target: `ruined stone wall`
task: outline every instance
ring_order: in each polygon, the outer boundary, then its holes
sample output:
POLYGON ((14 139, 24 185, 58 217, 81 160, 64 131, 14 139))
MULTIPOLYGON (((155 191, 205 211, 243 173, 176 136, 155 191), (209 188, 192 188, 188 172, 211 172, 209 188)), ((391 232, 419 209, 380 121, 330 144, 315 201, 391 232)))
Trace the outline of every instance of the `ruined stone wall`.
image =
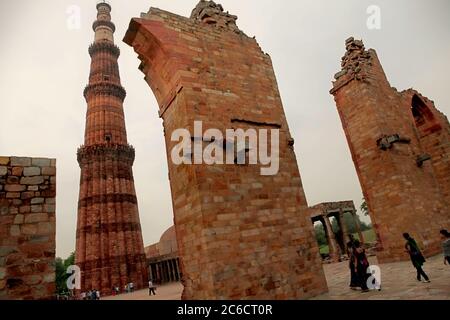
POLYGON ((406 96, 390 86, 374 49, 366 50, 362 42, 351 38, 346 41, 347 52, 342 60, 342 71, 335 75, 334 87, 331 91, 334 97, 361 184, 377 234, 381 251, 378 255, 380 262, 404 260, 410 259, 404 251, 404 241, 401 234, 408 231, 419 243, 427 256, 440 253, 439 229, 449 227, 449 211, 442 188, 449 176, 436 179, 436 168, 441 166, 441 176, 448 172, 448 145, 437 145, 435 152, 416 126, 410 99, 407 103, 406 96), (434 161, 423 161, 427 152, 433 153, 434 161), (442 161, 437 158, 438 153, 442 161))
POLYGON ((8 157, 0 157, 0 300, 39 299, 51 299, 55 292, 55 215, 56 177, 56 160, 52 159, 8 157))
POLYGON ((257 42, 236 27, 236 17, 224 12, 220 6, 211 1, 201 1, 189 19, 154 8, 140 19, 133 19, 124 41, 133 46, 142 61, 141 68, 157 99, 164 124, 175 223, 185 288, 183 299, 297 299, 310 297, 326 291, 326 283, 312 226, 306 211, 307 206, 294 150, 270 57, 262 51, 257 42), (260 165, 175 165, 171 160, 171 150, 177 144, 171 141, 172 131, 186 127, 192 134, 194 121, 203 121, 203 130, 214 128, 223 132, 227 129, 280 129, 280 170, 275 176, 261 176, 260 165))

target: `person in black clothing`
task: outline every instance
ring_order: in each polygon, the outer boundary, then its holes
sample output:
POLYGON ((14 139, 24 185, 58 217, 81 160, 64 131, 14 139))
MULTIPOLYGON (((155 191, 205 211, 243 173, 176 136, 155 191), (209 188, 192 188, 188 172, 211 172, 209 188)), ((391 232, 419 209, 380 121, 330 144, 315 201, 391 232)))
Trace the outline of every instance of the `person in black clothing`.
POLYGON ((417 272, 417 281, 421 281, 422 276, 424 278, 423 282, 428 283, 430 282, 429 278, 422 268, 423 265, 426 261, 423 255, 422 254, 420 249, 416 242, 408 233, 404 233, 403 236, 407 241, 405 245, 406 252, 409 253, 411 261, 414 267, 416 268, 417 272))
POLYGON ((154 285, 152 280, 150 280, 149 283, 149 296, 153 295, 151 294, 156 295, 156 286, 154 285))
POLYGON ((347 244, 347 254, 349 259, 350 277, 351 275, 350 282, 350 286, 349 284, 350 289, 355 290, 356 290, 358 286, 358 282, 357 273, 355 272, 354 255, 354 239, 352 235, 349 236, 350 240, 347 244))
POLYGON ((450 233, 446 230, 444 229, 440 231, 440 232, 442 240, 443 240, 442 245, 444 257, 444 264, 447 265, 447 264, 450 265, 450 233))
POLYGON ((362 290, 363 294, 364 293, 369 291, 367 284, 367 282, 369 275, 367 272, 367 268, 369 267, 369 263, 365 253, 365 249, 363 248, 358 240, 354 240, 354 251, 353 249, 354 256, 354 270, 357 275, 358 285, 362 290))

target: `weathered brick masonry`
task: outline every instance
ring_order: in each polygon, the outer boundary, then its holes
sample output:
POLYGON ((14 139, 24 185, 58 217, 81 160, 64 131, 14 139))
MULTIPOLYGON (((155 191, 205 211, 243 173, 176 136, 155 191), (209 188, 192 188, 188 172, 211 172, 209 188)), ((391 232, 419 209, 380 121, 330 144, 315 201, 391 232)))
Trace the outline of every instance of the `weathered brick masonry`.
POLYGON ((52 159, 13 157, 0 157, 0 300, 45 299, 51 299, 55 292, 55 210, 56 180, 56 160, 52 159))
POLYGON ((437 110, 432 102, 413 90, 399 92, 389 84, 375 51, 371 49, 366 51, 362 42, 349 37, 346 43, 347 52, 342 60, 342 71, 338 73, 332 90, 360 181, 378 237, 382 251, 378 255, 379 261, 383 262, 410 259, 404 250, 403 232, 408 232, 417 239, 427 255, 437 254, 440 250, 439 229, 449 228, 450 216, 449 206, 450 170, 450 126, 445 116, 437 110))
POLYGON ((135 156, 134 148, 128 144, 126 132, 123 105, 126 93, 121 85, 118 65, 119 49, 114 43, 113 36, 115 28, 110 16, 111 6, 105 2, 97 5, 98 14, 93 26, 95 33, 95 42, 88 48, 92 59, 89 83, 84 92, 87 103, 87 109, 85 135, 85 145, 78 150, 78 160, 81 170, 76 249, 76 263, 82 270, 81 290, 98 289, 104 294, 110 294, 113 286, 117 286, 121 289, 128 283, 133 282, 136 289, 147 287, 148 271, 144 250, 132 169, 135 156))
POLYGON ((246 36, 236 25, 236 17, 224 12, 221 6, 211 1, 201 1, 188 18, 153 8, 139 19, 132 19, 124 41, 135 48, 142 63, 140 67, 158 102, 164 126, 175 223, 185 288, 183 294, 183 299, 294 299, 311 297, 327 290, 321 262, 310 219, 306 214, 307 206, 294 150, 270 57, 261 50, 256 40, 246 36), (203 129, 216 128, 223 132, 227 129, 280 129, 280 170, 275 176, 261 176, 259 165, 174 165, 169 155, 176 142, 171 141, 172 131, 181 128, 189 129, 192 134, 194 121, 203 121, 203 129))

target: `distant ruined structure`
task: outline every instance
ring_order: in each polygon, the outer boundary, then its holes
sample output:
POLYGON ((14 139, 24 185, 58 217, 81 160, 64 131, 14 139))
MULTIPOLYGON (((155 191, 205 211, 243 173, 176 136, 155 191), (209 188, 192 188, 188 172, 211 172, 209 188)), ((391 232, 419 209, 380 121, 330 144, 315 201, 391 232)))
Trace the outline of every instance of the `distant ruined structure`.
POLYGON ((159 104, 159 114, 163 120, 176 232, 184 286, 183 299, 298 299, 311 297, 325 292, 327 288, 317 244, 314 235, 293 147, 294 142, 289 131, 270 57, 262 51, 255 39, 246 36, 236 25, 237 17, 225 12, 221 6, 211 1, 200 1, 189 18, 154 8, 139 18, 132 19, 124 41, 134 48, 142 62, 140 67, 159 104), (214 128, 223 132, 227 129, 280 129, 280 166, 278 174, 271 176, 261 176, 260 165, 175 165, 171 160, 171 151, 175 144, 171 139, 172 131, 186 127, 192 134, 194 121, 203 121, 204 130, 214 128))
POLYGON ((98 14, 93 26, 95 33, 95 42, 88 48, 92 60, 88 86, 84 90, 87 106, 85 137, 85 145, 80 148, 77 154, 81 172, 76 245, 76 263, 81 269, 81 291, 96 289, 101 291, 103 295, 111 294, 112 288, 117 286, 122 290, 128 283, 133 282, 136 289, 147 287, 148 271, 144 250, 132 169, 136 151, 127 142, 123 105, 126 93, 120 82, 119 68, 117 62, 120 52, 113 39, 115 28, 110 16, 111 6, 103 2, 97 5, 98 14))
POLYGON ((391 87, 374 50, 365 50, 363 42, 350 37, 346 42, 346 53, 342 60, 342 71, 336 74, 332 90, 354 162, 362 188, 377 235, 381 251, 377 255, 380 262, 400 261, 408 258, 404 251, 402 232, 408 232, 415 237, 423 248, 426 255, 433 255, 440 252, 439 230, 450 226, 450 127, 447 118, 436 109, 433 102, 411 89, 401 92, 391 87))
POLYGON ((55 242, 56 214, 56 159, 20 157, 0 157, 0 300, 47 300, 55 298, 55 254, 56 246, 55 242))
POLYGON ((341 257, 347 255, 347 243, 350 239, 346 224, 344 218, 344 214, 350 214, 355 224, 359 239, 361 243, 366 242, 360 227, 359 220, 355 206, 353 201, 342 201, 340 202, 330 202, 318 204, 309 208, 308 210, 312 223, 320 222, 323 226, 329 249, 329 254, 331 261, 336 262, 340 261, 341 257), (335 234, 332 227, 331 218, 335 218, 336 219, 339 230, 338 234, 335 234))
POLYGON ((180 267, 180 260, 178 254, 178 248, 176 236, 175 227, 172 226, 162 234, 159 242, 145 248, 145 251, 149 267, 150 278, 156 283, 160 284, 181 281, 182 275, 180 267))

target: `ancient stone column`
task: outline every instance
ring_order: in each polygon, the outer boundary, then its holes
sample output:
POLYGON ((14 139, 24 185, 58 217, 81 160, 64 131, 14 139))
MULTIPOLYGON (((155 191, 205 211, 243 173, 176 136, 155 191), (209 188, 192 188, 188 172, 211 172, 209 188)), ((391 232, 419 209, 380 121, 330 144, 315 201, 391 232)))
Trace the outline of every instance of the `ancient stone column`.
POLYGON ((348 232, 347 226, 344 219, 344 214, 345 212, 341 209, 340 208, 339 215, 339 220, 338 218, 340 228, 342 232, 343 242, 344 248, 344 252, 347 252, 347 242, 349 241, 348 232))
POLYGON ((172 282, 175 282, 176 280, 175 270, 173 262, 173 259, 169 260, 169 261, 171 273, 172 282))
POLYGON ((333 231, 332 226, 328 217, 328 216, 324 215, 323 218, 323 224, 327 238, 328 243, 329 247, 329 253, 331 260, 335 261, 339 261, 340 255, 340 250, 338 245, 336 241, 335 235, 333 231))
POLYGON ((177 281, 181 281, 181 276, 180 269, 179 260, 178 257, 175 261, 176 265, 177 279, 177 281))
POLYGON ((123 103, 126 93, 121 85, 118 65, 117 61, 120 53, 119 48, 114 44, 113 35, 115 28, 110 16, 111 6, 106 3, 98 3, 97 8, 97 19, 94 23, 95 41, 88 49, 92 60, 88 86, 83 90, 87 103, 85 143, 78 151, 78 161, 81 169, 76 248, 76 263, 81 269, 81 291, 96 289, 101 291, 103 296, 110 294, 113 286, 124 287, 128 282, 133 282, 137 290, 147 286, 148 270, 143 244, 132 170, 135 154, 133 147, 128 144, 125 126, 123 103))
MULTIPOLYGON (((307 212, 307 205, 293 147, 294 142, 290 134, 270 57, 262 51, 255 39, 247 36, 236 25, 237 17, 225 12, 221 6, 212 1, 200 1, 189 18, 153 8, 139 19, 132 19, 124 41, 134 48, 142 62, 140 67, 159 104, 159 112, 164 126, 175 226, 184 284, 183 299, 298 299, 311 297, 327 290, 318 248, 307 212), (187 129, 196 145, 207 147, 212 140, 202 136, 209 129, 216 129, 225 134, 227 129, 253 130, 273 134, 279 133, 279 150, 279 167, 270 172, 269 165, 237 165, 233 160, 228 164, 191 164, 172 162, 172 151, 179 142, 172 141, 172 135, 178 129, 187 129), (201 121, 203 128, 201 136, 194 136, 194 123, 201 121)), ((228 149, 233 142, 219 137, 215 141, 218 147, 228 149)))
POLYGON ((450 127, 444 115, 440 114, 429 100, 411 91, 399 92, 389 84, 375 50, 366 50, 362 41, 349 38, 346 42, 346 52, 341 62, 342 70, 336 74, 332 90, 357 172, 373 223, 377 230, 381 250, 377 255, 380 262, 408 260, 409 256, 404 251, 403 232, 409 232, 416 240, 426 256, 440 253, 439 229, 448 228, 450 221, 448 197, 450 174, 449 158, 450 150, 448 142, 450 127))
POLYGON ((166 265, 168 277, 168 282, 172 282, 173 281, 172 276, 172 272, 170 262, 170 260, 166 260, 166 265))
POLYGON ((161 273, 159 263, 157 263, 155 264, 156 272, 156 278, 157 276, 156 280, 158 281, 161 281, 161 273))

